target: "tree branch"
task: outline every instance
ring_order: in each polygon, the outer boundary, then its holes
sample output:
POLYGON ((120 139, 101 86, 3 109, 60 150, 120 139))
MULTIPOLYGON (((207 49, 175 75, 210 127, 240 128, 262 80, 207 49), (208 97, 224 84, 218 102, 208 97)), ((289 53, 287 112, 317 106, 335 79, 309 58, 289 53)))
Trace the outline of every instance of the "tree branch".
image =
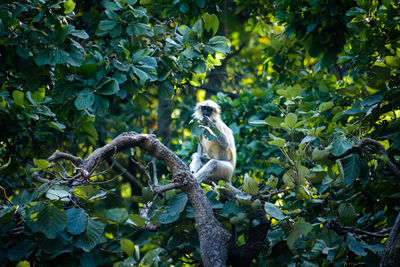
POLYGON ((77 166, 78 166, 82 163, 82 159, 78 157, 72 155, 68 153, 62 152, 56 151, 58 152, 54 152, 47 160, 50 162, 54 162, 60 159, 65 159, 70 161, 77 166))
POLYGON ((183 185, 180 183, 173 182, 171 183, 166 185, 160 186, 155 186, 152 188, 152 192, 155 194, 160 194, 169 190, 181 188, 183 185))
MULTIPOLYGON (((153 188, 161 192, 175 188, 181 188, 184 193, 186 193, 195 213, 195 220, 199 237, 200 245, 200 253, 204 266, 226 266, 230 235, 222 226, 213 213, 212 207, 208 199, 205 195, 200 185, 190 171, 189 166, 185 163, 157 139, 155 135, 144 134, 140 134, 133 132, 127 132, 121 134, 109 143, 95 150, 84 160, 66 153, 60 152, 56 152, 48 159, 52 161, 62 158, 69 160, 74 163, 80 163, 76 169, 80 172, 79 178, 88 179, 100 163, 106 159, 125 149, 137 146, 151 154, 158 159, 166 163, 172 172, 173 180, 171 184, 153 188)), ((47 183, 52 181, 40 177, 38 172, 34 179, 47 183)))
POLYGON ((388 237, 388 233, 390 230, 391 229, 386 229, 382 231, 376 232, 372 232, 357 228, 353 227, 345 226, 341 225, 335 221, 331 221, 328 225, 328 229, 329 228, 333 230, 338 234, 340 235, 344 235, 349 232, 358 234, 365 235, 373 237, 377 237, 382 238, 388 237))
POLYGON ((383 267, 388 267, 397 266, 397 265, 400 261, 400 212, 399 212, 389 236, 388 240, 386 242, 385 248, 384 252, 382 256, 382 260, 380 266, 383 267))

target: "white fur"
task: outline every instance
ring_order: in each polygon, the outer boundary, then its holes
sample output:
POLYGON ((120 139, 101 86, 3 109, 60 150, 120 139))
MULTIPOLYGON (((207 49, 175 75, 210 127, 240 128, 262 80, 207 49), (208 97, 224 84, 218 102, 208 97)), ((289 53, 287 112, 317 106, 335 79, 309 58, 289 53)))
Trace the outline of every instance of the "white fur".
POLYGON ((220 132, 220 134, 225 136, 227 143, 227 147, 226 147, 216 140, 209 140, 202 135, 199 136, 199 147, 198 152, 192 155, 192 163, 190 164, 190 168, 200 182, 204 181, 205 182, 223 180, 230 183, 236 163, 236 151, 234 138, 231 129, 221 120, 220 116, 221 110, 218 104, 211 100, 207 100, 197 104, 194 112, 193 117, 199 120, 203 120, 203 116, 201 110, 201 106, 208 106, 212 107, 214 111, 209 118, 215 123, 217 128, 220 132), (210 159, 204 166, 200 159, 204 152, 210 159))

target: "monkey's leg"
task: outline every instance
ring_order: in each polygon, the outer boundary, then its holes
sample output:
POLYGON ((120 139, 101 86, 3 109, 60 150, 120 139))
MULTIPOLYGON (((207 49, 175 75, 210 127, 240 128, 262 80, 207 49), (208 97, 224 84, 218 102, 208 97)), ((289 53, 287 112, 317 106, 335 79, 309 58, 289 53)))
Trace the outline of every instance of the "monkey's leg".
POLYGON ((197 172, 203 165, 202 161, 201 160, 201 154, 198 152, 197 152, 192 155, 192 161, 189 166, 192 173, 197 173, 197 172))
POLYGON ((213 159, 209 161, 195 174, 195 175, 199 182, 210 183, 212 182, 210 181, 218 182, 219 180, 223 180, 230 183, 231 182, 231 178, 233 174, 234 169, 231 163, 227 161, 217 160, 213 159))

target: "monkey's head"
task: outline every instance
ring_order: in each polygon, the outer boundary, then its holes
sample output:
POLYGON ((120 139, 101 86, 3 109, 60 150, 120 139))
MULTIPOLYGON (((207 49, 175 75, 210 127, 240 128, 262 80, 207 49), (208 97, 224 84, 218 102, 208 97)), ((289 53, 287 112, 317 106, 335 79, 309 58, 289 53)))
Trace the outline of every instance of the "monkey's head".
POLYGON ((194 114, 193 113, 194 118, 198 119, 199 120, 203 120, 203 118, 207 116, 208 117, 212 120, 214 121, 215 119, 219 118, 221 110, 219 105, 213 101, 211 100, 205 100, 205 101, 197 103, 194 114))

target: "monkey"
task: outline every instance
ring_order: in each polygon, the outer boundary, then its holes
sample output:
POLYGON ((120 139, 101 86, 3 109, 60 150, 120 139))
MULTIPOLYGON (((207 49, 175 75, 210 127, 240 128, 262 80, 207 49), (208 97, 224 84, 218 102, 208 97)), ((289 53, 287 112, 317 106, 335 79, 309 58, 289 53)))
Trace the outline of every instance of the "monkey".
POLYGON ((190 169, 200 183, 202 182, 209 184, 223 180, 228 183, 231 183, 231 179, 236 165, 236 150, 234 138, 232 131, 220 118, 221 109, 218 104, 211 100, 207 100, 196 104, 193 117, 206 125, 199 125, 203 130, 202 134, 197 136, 198 140, 198 151, 192 155, 192 161, 190 165, 190 169), (219 135, 213 140, 208 140, 203 131, 212 128, 219 130, 219 135))

